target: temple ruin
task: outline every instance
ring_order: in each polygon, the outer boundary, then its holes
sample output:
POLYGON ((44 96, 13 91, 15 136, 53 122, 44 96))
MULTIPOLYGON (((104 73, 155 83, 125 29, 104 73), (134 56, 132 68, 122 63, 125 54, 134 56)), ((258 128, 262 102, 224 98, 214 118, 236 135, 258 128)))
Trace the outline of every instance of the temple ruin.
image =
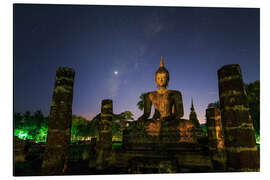
MULTIPOLYGON (((99 125, 99 138, 89 146, 89 159, 88 168, 95 171, 96 174, 101 174, 128 173, 132 174, 143 173, 170 173, 193 172, 228 172, 251 171, 259 171, 259 155, 255 140, 253 123, 249 111, 246 92, 243 83, 241 71, 239 65, 228 65, 224 66, 218 70, 218 77, 219 95, 221 108, 210 108, 206 109, 207 128, 207 135, 203 133, 198 120, 192 100, 189 119, 183 119, 183 104, 181 92, 176 90, 169 90, 166 88, 169 82, 169 73, 165 66, 162 58, 158 69, 156 73, 156 82, 158 90, 146 93, 144 100, 144 114, 136 121, 132 122, 129 126, 124 128, 122 146, 116 149, 112 149, 112 127, 113 101, 109 99, 103 100, 101 104, 101 115, 99 125), (153 117, 149 118, 152 104, 155 110, 153 117)), ((69 170, 68 162, 70 138, 74 76, 74 70, 67 68, 58 68, 56 75, 56 79, 51 108, 47 140, 42 165, 42 175, 68 174, 69 170)))

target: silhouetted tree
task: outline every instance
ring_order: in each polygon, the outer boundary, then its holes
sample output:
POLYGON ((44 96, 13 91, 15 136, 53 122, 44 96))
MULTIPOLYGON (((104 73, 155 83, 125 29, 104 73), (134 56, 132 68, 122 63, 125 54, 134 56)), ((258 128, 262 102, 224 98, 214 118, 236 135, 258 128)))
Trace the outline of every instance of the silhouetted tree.
MULTIPOLYGON (((128 111, 125 111, 119 114, 113 114, 112 123, 112 135, 114 136, 120 129, 128 120, 134 120, 132 112, 128 111)), ((98 128, 101 115, 100 113, 94 117, 90 122, 90 126, 91 136, 98 136, 98 128)))
POLYGON ((22 139, 30 139, 40 142, 38 141, 43 141, 43 143, 46 139, 47 131, 48 117, 44 117, 43 113, 40 111, 42 110, 38 110, 32 115, 30 111, 27 111, 24 113, 23 114, 15 112, 14 115, 14 127, 15 127, 14 131, 14 135, 22 139))
POLYGON ((247 93, 249 105, 250 110, 250 114, 252 118, 254 126, 255 132, 256 134, 260 135, 260 81, 258 80, 252 83, 246 84, 245 87, 247 93))
POLYGON ((78 139, 82 140, 91 135, 90 125, 90 121, 81 116, 73 115, 72 116, 72 121, 71 136, 72 140, 78 140, 78 139))
POLYGON ((21 114, 22 113, 19 113, 15 112, 14 115, 14 125, 15 129, 20 129, 23 125, 23 121, 22 123, 23 117, 21 114))
POLYGON ((41 129, 41 126, 43 122, 44 117, 42 112, 40 111, 42 110, 37 110, 34 114, 33 118, 39 129, 40 127, 41 129))
POLYGON ((142 93, 139 98, 140 98, 140 100, 137 104, 137 105, 139 109, 139 110, 143 111, 144 107, 144 103, 145 95, 148 93, 142 93))
POLYGON ((209 103, 207 108, 220 108, 220 104, 219 101, 215 101, 214 103, 209 103))

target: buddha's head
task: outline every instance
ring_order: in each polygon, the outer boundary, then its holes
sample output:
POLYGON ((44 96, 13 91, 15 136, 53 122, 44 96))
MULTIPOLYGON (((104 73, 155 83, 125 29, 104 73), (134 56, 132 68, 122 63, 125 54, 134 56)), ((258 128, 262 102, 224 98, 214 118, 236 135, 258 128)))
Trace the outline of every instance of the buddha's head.
POLYGON ((163 57, 161 57, 160 66, 158 70, 156 72, 155 77, 155 81, 158 88, 160 87, 164 87, 166 88, 168 86, 169 80, 170 79, 168 70, 164 67, 163 61, 163 57))

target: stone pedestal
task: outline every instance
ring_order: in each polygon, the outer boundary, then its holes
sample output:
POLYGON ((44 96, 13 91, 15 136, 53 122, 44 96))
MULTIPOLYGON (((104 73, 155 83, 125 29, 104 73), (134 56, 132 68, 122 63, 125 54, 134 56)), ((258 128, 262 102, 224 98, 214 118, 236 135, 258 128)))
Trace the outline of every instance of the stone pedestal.
POLYGON ((249 111, 248 101, 242 78, 242 74, 239 65, 236 64, 232 65, 227 65, 218 70, 219 89, 219 93, 221 109, 221 115, 222 125, 224 130, 225 142, 225 146, 227 158, 227 167, 229 171, 259 171, 259 156, 254 133, 254 129, 252 120, 249 111))
POLYGON ((123 146, 125 149, 142 150, 153 150, 157 151, 174 150, 181 149, 182 144, 196 144, 197 140, 195 136, 195 129, 194 125, 191 120, 182 119, 178 120, 164 119, 157 121, 159 120, 147 119, 143 128, 137 127, 136 122, 128 128, 123 131, 123 146))
POLYGON ((99 169, 103 169, 109 163, 111 155, 112 145, 112 125, 113 107, 112 100, 108 99, 102 101, 101 114, 101 118, 99 124, 99 144, 98 148, 97 167, 99 169))
POLYGON ((66 171, 67 167, 68 154, 69 150, 70 139, 70 135, 72 120, 72 109, 73 91, 74 77, 75 73, 73 69, 68 68, 64 67, 57 68, 56 78, 52 101, 48 125, 47 138, 46 146, 43 160, 42 165, 42 175, 55 175, 62 174, 66 171))
POLYGON ((208 108, 206 111, 207 124, 208 140, 209 144, 208 145, 211 157, 212 162, 215 169, 220 170, 225 170, 226 163, 225 154, 224 142, 222 129, 221 118, 220 110, 217 108, 208 108))

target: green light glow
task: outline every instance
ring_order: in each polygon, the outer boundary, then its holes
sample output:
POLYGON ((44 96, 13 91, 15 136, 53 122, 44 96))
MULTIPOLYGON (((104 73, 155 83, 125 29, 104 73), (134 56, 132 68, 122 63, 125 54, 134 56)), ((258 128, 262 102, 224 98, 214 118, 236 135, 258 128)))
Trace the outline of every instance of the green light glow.
POLYGON ((47 127, 43 127, 39 130, 33 133, 33 129, 37 127, 23 127, 25 128, 15 129, 14 132, 14 136, 16 136, 20 139, 25 140, 34 140, 36 143, 41 142, 46 142, 47 131, 47 127))
POLYGON ((20 136, 19 137, 22 139, 26 139, 27 135, 28 134, 23 133, 18 135, 20 136))
POLYGON ((260 135, 259 135, 255 133, 256 143, 259 144, 260 144, 260 135))

